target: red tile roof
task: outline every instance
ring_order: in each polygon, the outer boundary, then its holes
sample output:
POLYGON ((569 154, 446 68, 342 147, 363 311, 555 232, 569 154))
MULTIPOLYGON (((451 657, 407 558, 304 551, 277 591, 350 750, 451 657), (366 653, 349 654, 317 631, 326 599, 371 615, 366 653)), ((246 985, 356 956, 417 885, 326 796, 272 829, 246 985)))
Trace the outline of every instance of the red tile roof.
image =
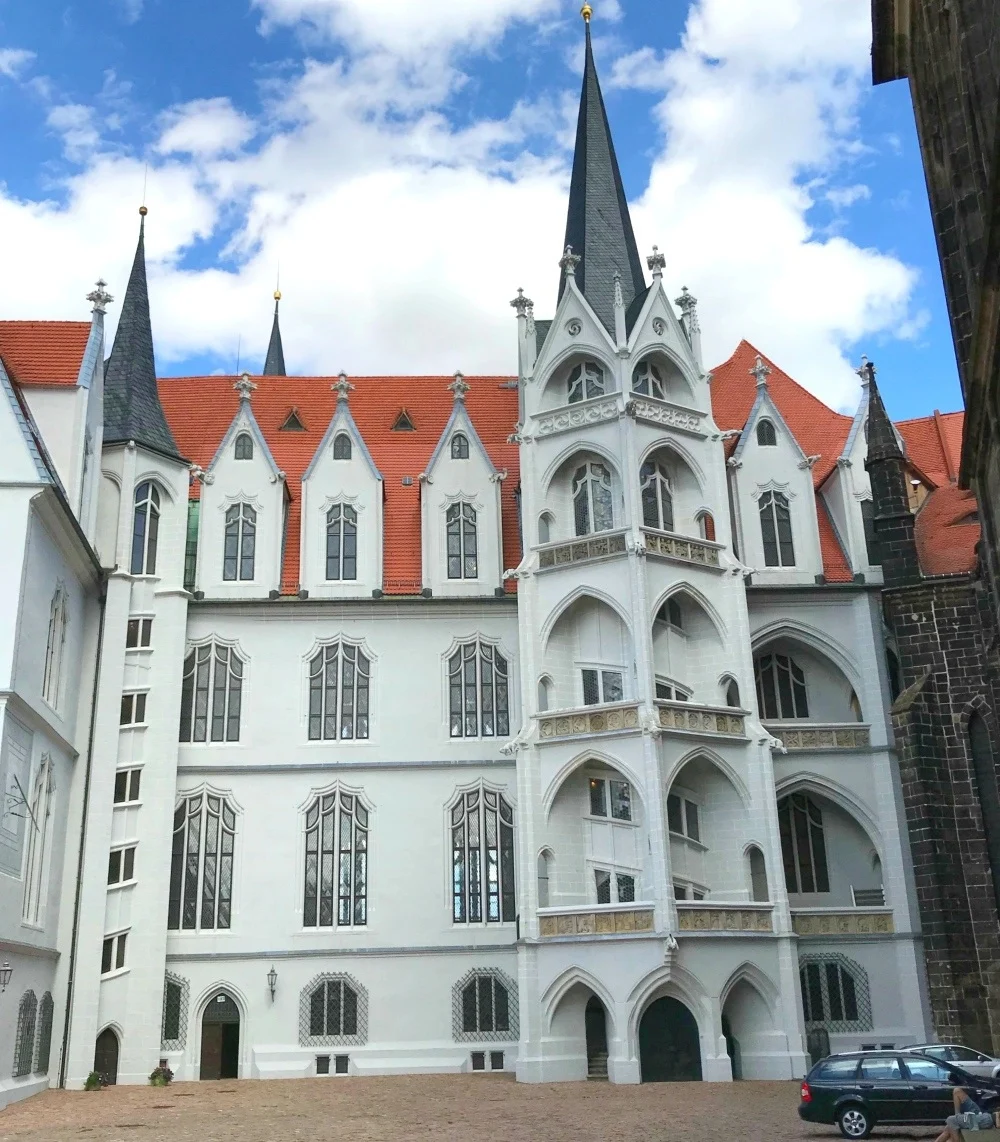
POLYGON ((22 385, 76 385, 83 357, 91 330, 91 322, 59 321, 0 321, 0 357, 9 376, 22 385))
POLYGON ((896 426, 905 443, 907 456, 917 469, 938 487, 956 482, 960 461, 962 435, 964 423, 964 411, 942 414, 936 411, 932 416, 897 422, 896 426))
POLYGON ((976 547, 981 533, 975 495, 950 483, 931 492, 920 507, 915 518, 915 532, 920 566, 925 575, 946 575, 971 573, 976 567, 976 547))
MULTIPOLYGON (((447 387, 451 377, 351 377, 350 411, 384 481, 384 589, 387 594, 413 595, 422 589, 419 474, 423 473, 452 413, 453 398, 447 387), (402 407, 408 408, 415 431, 391 431, 402 407), (402 486, 403 476, 413 477, 411 486, 402 486)), ((279 468, 284 471, 291 498, 281 591, 293 595, 299 590, 301 480, 332 419, 336 403, 332 377, 254 377, 257 387, 252 398, 252 410, 279 468), (293 406, 306 431, 278 431, 293 406)), ((233 387, 236 377, 161 378, 158 392, 180 453, 207 468, 238 409, 239 398, 233 387)), ((506 377, 465 377, 471 388, 466 396, 466 407, 495 467, 509 473, 501 488, 504 568, 516 567, 521 559, 515 494, 519 475, 518 447, 506 442, 519 417, 517 392, 506 377)), ((194 484, 191 495, 197 495, 200 485, 194 484)), ((507 591, 514 591, 513 581, 506 583, 507 591)))

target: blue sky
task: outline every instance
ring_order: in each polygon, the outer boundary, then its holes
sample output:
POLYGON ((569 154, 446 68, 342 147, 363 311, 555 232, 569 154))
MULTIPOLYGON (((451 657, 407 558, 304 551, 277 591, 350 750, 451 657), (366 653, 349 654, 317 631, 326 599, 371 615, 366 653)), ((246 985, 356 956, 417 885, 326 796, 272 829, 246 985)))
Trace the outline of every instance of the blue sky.
MULTIPOLYGON (((0 0, 0 223, 7 253, 0 312, 11 317, 84 317, 83 297, 98 274, 120 295, 134 248, 137 207, 147 181, 148 246, 158 363, 163 374, 196 373, 259 367, 270 325, 271 291, 280 265, 286 358, 298 372, 510 372, 515 366, 509 298, 523 285, 542 317, 553 308, 583 41, 577 2, 525 0, 509 8, 454 0, 99 0, 95 3, 0 0)), ((912 115, 905 84, 870 88, 868 2, 856 0, 597 0, 593 25, 598 64, 643 255, 655 241, 666 254, 669 288, 687 284, 700 300, 708 366, 726 358, 743 335, 833 405, 849 408, 857 397, 852 368, 863 352, 876 361, 890 411, 898 418, 961 405, 912 115)))

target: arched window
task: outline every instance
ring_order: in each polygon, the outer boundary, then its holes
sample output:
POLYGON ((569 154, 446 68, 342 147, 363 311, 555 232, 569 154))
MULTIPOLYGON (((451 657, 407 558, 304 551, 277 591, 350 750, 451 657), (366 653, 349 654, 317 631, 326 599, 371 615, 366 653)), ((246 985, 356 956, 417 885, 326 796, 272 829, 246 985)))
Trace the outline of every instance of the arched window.
POLYGON ((215 642, 192 648, 185 660, 182 687, 179 741, 184 742, 239 742, 244 661, 233 648, 215 642))
POLYGON ((22 997, 19 1006, 14 1048, 14 1060, 11 1074, 13 1078, 25 1077, 31 1073, 33 1060, 37 1006, 36 994, 30 989, 22 997))
POLYGON ((336 435, 333 446, 333 458, 336 460, 350 460, 352 457, 352 441, 349 435, 345 432, 341 432, 336 435))
POLYGON ((980 711, 974 711, 969 720, 968 727, 969 745, 982 816, 988 858, 992 873, 994 892, 1000 906, 1000 792, 997 781, 993 748, 989 728, 980 711))
POLYGON ((182 800, 175 811, 168 908, 168 929, 230 929, 235 827, 235 812, 224 797, 206 792, 200 792, 182 800))
POLYGON ((804 793, 796 793, 782 799, 778 805, 779 829, 786 888, 789 893, 826 893, 830 891, 822 812, 818 804, 804 793))
POLYGON ((873 502, 867 499, 862 501, 860 505, 862 517, 868 564, 873 567, 882 566, 882 555, 879 541, 875 527, 873 502))
POLYGON ((551 855, 548 850, 544 850, 538 855, 537 866, 538 907, 548 907, 550 902, 550 875, 551 855))
POLYGON ((449 700, 450 734, 451 738, 502 737, 509 735, 508 662, 493 645, 476 640, 460 645, 449 660, 449 700))
POLYGON ((551 705, 553 686, 552 680, 548 675, 544 675, 539 679, 538 686, 538 706, 539 712, 543 712, 549 709, 551 705))
POLYGON ((243 432, 236 437, 235 444, 235 460, 252 460, 254 453, 254 446, 252 437, 249 433, 243 432))
POLYGON ((554 519, 551 513, 545 512, 539 517, 538 526, 538 543, 545 544, 551 542, 552 528, 554 519))
POLYGON ((453 1018, 453 1033, 456 1041, 508 1041, 518 1039, 518 999, 516 982, 498 969, 474 969, 455 983, 452 990, 453 1018))
POLYGON ((781 492, 767 491, 760 496, 759 511, 766 566, 793 567, 795 563, 790 514, 787 497, 781 492))
POLYGON ((226 512, 225 523, 224 564, 223 575, 225 581, 251 581, 254 577, 255 555, 256 511, 247 503, 233 504, 226 512))
POLYGON ((136 489, 134 503, 131 573, 135 575, 142 574, 155 575, 160 507, 160 492, 151 481, 143 481, 136 489))
POLYGON ((641 362, 633 372, 632 388, 635 393, 665 399, 666 392, 661 371, 655 363, 648 359, 641 362))
POLYGON ((872 1029, 872 1019, 868 980, 863 967, 839 953, 814 953, 799 956, 800 978, 804 1017, 807 1028, 822 1027, 828 1032, 854 1032, 872 1029))
POLYGON ((453 863, 453 922, 458 923, 485 923, 513 922, 515 918, 514 842, 512 809, 502 794, 484 786, 460 793, 451 806, 451 824, 453 863))
POLYGON ((757 422, 756 431, 757 443, 761 446, 776 446, 777 442, 776 437, 776 431, 773 422, 767 419, 762 419, 757 422))
POLYGON ((51 605, 43 674, 42 694, 47 703, 54 708, 58 708, 62 677, 62 667, 68 621, 66 592, 62 588, 58 588, 53 597, 51 605))
POLYGON ((303 922, 304 927, 361 926, 367 923, 368 867, 368 810, 356 795, 337 790, 317 797, 305 814, 305 856, 303 922))
POLYGON ((605 391, 605 373, 603 368, 596 362, 588 360, 573 367, 568 375, 567 381, 568 403, 574 403, 603 395, 605 391))
POLYGON ((333 504, 327 513, 326 556, 326 581, 352 581, 357 579, 357 511, 348 504, 333 504))
POLYGON ((448 579, 476 579, 478 575, 477 514, 474 507, 470 504, 462 502, 453 504, 448 507, 446 514, 447 564, 448 579))
POLYGON ((739 687, 735 679, 729 678, 728 680, 724 679, 723 684, 726 706, 733 708, 740 708, 741 706, 739 687))
POLYGON ((469 442, 467 437, 464 433, 456 432, 451 439, 451 457, 454 459, 465 459, 469 458, 469 442))
POLYGON ((35 1048, 35 1060, 33 1069, 35 1074, 46 1074, 49 1068, 51 1048, 52 1029, 54 1005, 51 993, 45 992, 39 1005, 38 1018, 38 1030, 35 1048))
POLYGON ((759 713, 763 720, 786 720, 804 718, 809 716, 804 673, 791 657, 783 654, 767 654, 756 659, 755 676, 759 713))
POLYGON ((27 823, 28 836, 27 857, 24 874, 23 922, 33 925, 40 925, 44 919, 45 894, 43 890, 45 883, 44 875, 48 841, 48 827, 51 815, 53 786, 51 757, 44 753, 32 790, 27 823))
POLYGON ((751 893, 751 899, 755 902, 765 902, 769 900, 769 893, 764 856, 759 847, 751 846, 747 851, 747 860, 751 893))
POLYGON ((640 469, 641 493, 643 520, 644 526, 665 531, 673 531, 674 524, 671 488, 667 471, 663 465, 648 460, 640 469))
POLYGON ((605 464, 589 462, 576 470, 573 477, 572 490, 576 534, 580 536, 611 529, 614 525, 611 474, 605 464))
POLYGON ((346 642, 336 642, 321 647, 310 662, 309 697, 309 740, 338 740, 367 739, 369 735, 369 701, 370 661, 357 645, 346 642))
POLYGON ((338 1040, 352 1038, 358 1034, 358 994, 343 977, 335 977, 319 983, 311 990, 309 1000, 309 1037, 338 1040))
POLYGON ((697 517, 697 522, 701 538, 713 542, 716 540, 716 530, 713 516, 708 511, 699 513, 697 517))

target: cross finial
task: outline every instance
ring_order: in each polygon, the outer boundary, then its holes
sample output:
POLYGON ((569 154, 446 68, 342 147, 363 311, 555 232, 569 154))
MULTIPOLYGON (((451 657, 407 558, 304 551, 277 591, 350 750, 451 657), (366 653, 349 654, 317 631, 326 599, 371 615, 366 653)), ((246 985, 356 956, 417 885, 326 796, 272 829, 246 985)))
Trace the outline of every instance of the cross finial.
POLYGON ((862 355, 860 367, 855 371, 861 380, 862 386, 867 388, 875 379, 876 373, 876 369, 874 363, 868 360, 867 356, 862 355))
POLYGON ((239 379, 235 382, 233 387, 240 395, 241 400, 249 401, 253 392, 258 387, 251 379, 248 373, 244 372, 239 379))
POLYGON ((758 388, 767 386, 767 378, 770 376, 772 371, 768 365, 763 360, 759 353, 756 358, 755 366, 748 372, 756 378, 756 383, 758 388))
POLYGON ((522 288, 518 288, 516 297, 510 301, 510 305, 515 309, 518 318, 526 316, 529 310, 533 308, 533 301, 529 298, 525 296, 522 288))
POLYGON ((93 306, 93 312, 104 314, 106 311, 107 305, 115 299, 107 292, 106 287, 107 283, 102 279, 98 279, 93 290, 86 296, 86 300, 92 302, 93 306))
POLYGON ((471 386, 466 382, 462 373, 457 372, 452 383, 448 387, 449 391, 453 392, 455 401, 464 401, 465 397, 471 386))
POLYGON ((666 261, 665 257, 659 250, 658 246, 654 245, 652 254, 647 259, 647 265, 654 278, 661 278, 666 265, 666 261))
POLYGON ((330 387, 338 394, 337 398, 338 402, 343 401, 348 401, 350 392, 354 390, 355 386, 349 382, 348 375, 343 371, 338 374, 338 380, 330 387))
POLYGON ((573 253, 572 246, 567 245, 564 252, 563 256, 560 260, 559 264, 566 277, 574 277, 576 267, 581 262, 581 257, 573 253))

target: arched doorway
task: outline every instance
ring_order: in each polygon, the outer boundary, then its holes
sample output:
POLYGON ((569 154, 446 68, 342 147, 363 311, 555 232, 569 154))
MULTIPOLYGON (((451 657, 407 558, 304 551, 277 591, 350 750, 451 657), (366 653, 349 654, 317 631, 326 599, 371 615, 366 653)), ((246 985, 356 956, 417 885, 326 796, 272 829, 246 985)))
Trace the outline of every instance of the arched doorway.
POLYGON ((639 1045, 641 1082, 688 1081, 701 1081, 702 1073, 699 1032, 694 1016, 684 1004, 672 997, 662 997, 650 1004, 643 1015, 639 1025, 639 1045))
POLYGON ((97 1037, 95 1049, 94 1069, 102 1078, 106 1085, 116 1085, 117 1081, 119 1054, 119 1042, 118 1037, 114 1030, 109 1027, 104 1029, 97 1037))
POLYGON ((585 1007, 585 1027, 588 1073, 588 1079, 599 1080, 606 1080, 608 1076, 608 1049, 606 1025, 606 1013, 603 1003, 592 994, 585 1007))
POLYGON ((732 1079, 763 1079, 774 1077, 769 1071, 769 1043, 774 1029, 770 1005, 760 990, 744 977, 737 979, 726 995, 721 1014, 722 1028, 732 1066, 732 1079))
POLYGON ((238 1078, 239 1072, 240 1022, 239 1008, 233 998, 225 992, 219 992, 210 999, 204 1010, 202 1024, 200 1078, 206 1080, 238 1078))

